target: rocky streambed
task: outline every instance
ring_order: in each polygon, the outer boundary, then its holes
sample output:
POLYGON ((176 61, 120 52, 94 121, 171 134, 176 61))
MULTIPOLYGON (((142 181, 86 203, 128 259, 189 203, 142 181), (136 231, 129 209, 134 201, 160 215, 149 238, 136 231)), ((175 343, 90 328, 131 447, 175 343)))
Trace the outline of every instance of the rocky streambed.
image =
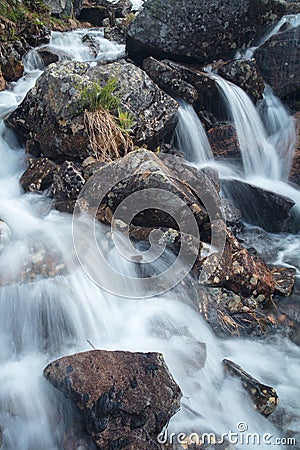
MULTIPOLYGON (((1 354, 1 444, 4 449, 65 449, 245 448, 242 433, 271 434, 272 442, 296 448, 299 437, 298 373, 299 355, 299 256, 298 116, 299 90, 299 2, 224 2, 147 0, 139 13, 127 1, 109 2, 99 1, 75 3, 48 2, 52 16, 62 16, 69 7, 77 19, 105 28, 56 33, 30 43, 16 54, 16 42, 5 44, 1 65, 4 78, 0 95, 2 120, 1 133, 3 163, 0 172, 1 354), (228 434, 221 440, 221 434, 237 430, 238 441, 233 442, 228 434), (201 436, 212 432, 211 442, 201 442, 201 436), (8 60, 13 74, 6 72, 8 60)), ((253 448, 267 448, 268 442, 253 442, 253 448)))

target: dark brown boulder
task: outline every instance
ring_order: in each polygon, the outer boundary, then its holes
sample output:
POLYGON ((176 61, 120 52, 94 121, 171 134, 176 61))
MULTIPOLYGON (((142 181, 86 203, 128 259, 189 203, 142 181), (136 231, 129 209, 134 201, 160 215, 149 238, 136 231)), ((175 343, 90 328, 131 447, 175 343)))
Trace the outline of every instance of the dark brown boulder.
POLYGON ((260 47, 256 50, 254 55, 258 65, 266 83, 270 85, 277 96, 281 98, 294 93, 299 92, 300 80, 300 26, 277 33, 273 36, 260 47))
POLYGON ((59 58, 59 55, 57 54, 52 50, 45 47, 46 48, 41 48, 37 50, 38 55, 40 56, 42 60, 45 65, 46 66, 50 65, 50 64, 58 62, 59 58))
POLYGON ((51 187, 54 177, 54 173, 58 170, 58 166, 52 161, 46 158, 40 158, 36 159, 30 158, 27 163, 28 166, 27 169, 20 178, 20 182, 25 191, 36 192, 41 192, 51 187))
POLYGON ((5 89, 5 85, 6 85, 4 76, 3 75, 1 68, 0 69, 0 91, 6 90, 5 89))
POLYGON ((177 121, 176 113, 178 108, 177 102, 160 90, 142 70, 123 60, 115 63, 99 63, 96 67, 92 67, 88 64, 77 62, 61 62, 48 67, 21 104, 10 116, 7 121, 8 125, 27 139, 27 150, 36 157, 41 155, 60 162, 66 160, 81 161, 90 155, 94 156, 84 119, 84 109, 90 107, 90 97, 87 97, 87 90, 92 92, 91 99, 96 88, 100 90, 106 86, 109 80, 115 79, 115 88, 111 95, 118 100, 120 109, 132 117, 132 134, 136 145, 147 144, 151 148, 155 147, 167 136, 171 136, 176 125, 177 121))
POLYGON ((237 49, 251 46, 252 42, 264 32, 266 26, 273 24, 287 12, 287 4, 281 1, 273 0, 266 1, 262 0, 249 0, 241 2, 237 0, 191 0, 187 2, 183 0, 148 0, 141 11, 129 27, 127 39, 127 48, 130 57, 140 59, 149 56, 167 57, 175 60, 188 61, 197 61, 201 63, 208 63, 221 58, 232 58, 237 49))
POLYGON ((131 448, 148 448, 147 443, 151 444, 151 440, 155 440, 159 433, 179 407, 181 392, 168 370, 161 355, 157 353, 132 353, 128 352, 95 350, 63 357, 49 364, 44 370, 44 374, 47 379, 78 407, 87 432, 91 437, 97 448, 101 450, 131 448))

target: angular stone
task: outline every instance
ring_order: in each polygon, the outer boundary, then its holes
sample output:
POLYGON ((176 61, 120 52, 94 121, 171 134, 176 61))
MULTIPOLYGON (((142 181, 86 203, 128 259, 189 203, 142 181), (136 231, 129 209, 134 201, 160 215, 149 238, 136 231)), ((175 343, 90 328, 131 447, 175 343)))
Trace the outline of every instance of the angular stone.
POLYGON ((178 410, 181 392, 169 372, 161 355, 157 353, 135 353, 116 351, 95 350, 63 357, 49 364, 44 370, 45 377, 58 389, 78 407, 87 431, 96 445, 97 449, 117 448, 122 449, 135 444, 137 448, 146 448, 147 442, 155 440, 157 435, 168 422, 171 416, 178 410))
POLYGON ((207 133, 208 139, 210 143, 212 151, 215 157, 240 158, 241 156, 239 143, 236 131, 233 125, 224 123, 220 123, 222 124, 217 124, 212 128, 209 129, 207 133))
POLYGON ((242 384, 252 399, 255 409, 264 416, 268 416, 274 412, 279 402, 278 396, 274 388, 268 386, 261 383, 246 372, 237 364, 225 358, 222 362, 226 373, 238 378, 241 380, 242 384))
POLYGON ((51 187, 54 178, 54 174, 58 169, 57 165, 53 162, 46 158, 40 158, 36 159, 30 158, 27 163, 28 167, 21 177, 20 182, 23 188, 27 192, 41 192, 51 187))

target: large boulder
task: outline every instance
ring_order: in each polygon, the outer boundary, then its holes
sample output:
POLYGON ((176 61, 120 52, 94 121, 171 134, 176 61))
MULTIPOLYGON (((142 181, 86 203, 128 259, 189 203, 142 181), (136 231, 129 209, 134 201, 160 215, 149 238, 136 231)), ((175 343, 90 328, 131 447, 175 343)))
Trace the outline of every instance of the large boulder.
POLYGON ((181 392, 168 370, 161 355, 157 353, 135 353, 116 351, 95 350, 63 357, 49 364, 44 370, 45 377, 69 399, 76 405, 81 414, 81 419, 97 448, 102 450, 109 449, 137 448, 146 450, 152 448, 151 441, 156 441, 156 437, 172 416, 179 408, 181 392))
POLYGON ((72 62, 61 62, 48 67, 21 104, 10 116, 7 121, 8 125, 27 140, 27 151, 34 156, 41 156, 60 161, 69 160, 82 161, 87 157, 94 154, 91 146, 84 119, 84 109, 89 107, 96 86, 97 93, 103 88, 107 87, 109 80, 115 80, 115 88, 110 94, 119 104, 120 109, 132 118, 132 133, 135 145, 147 144, 151 148, 155 148, 168 135, 172 135, 177 122, 176 114, 178 107, 177 102, 160 90, 144 72, 133 65, 122 60, 117 62, 109 63, 99 63, 95 68, 86 63, 72 62))
POLYGON ((183 0, 148 0, 140 14, 134 20, 128 30, 127 49, 131 57, 139 59, 143 56, 169 57, 176 60, 197 61, 202 63, 211 62, 216 59, 225 58, 232 58, 238 48, 251 46, 252 42, 264 32, 266 26, 273 24, 287 12, 287 3, 277 0, 246 0, 242 2, 238 0, 191 0, 187 2, 183 0))
POLYGON ((265 80, 273 89, 276 95, 282 98, 286 96, 298 92, 299 94, 300 78, 300 26, 285 30, 273 36, 257 49, 254 55, 261 72, 265 80))

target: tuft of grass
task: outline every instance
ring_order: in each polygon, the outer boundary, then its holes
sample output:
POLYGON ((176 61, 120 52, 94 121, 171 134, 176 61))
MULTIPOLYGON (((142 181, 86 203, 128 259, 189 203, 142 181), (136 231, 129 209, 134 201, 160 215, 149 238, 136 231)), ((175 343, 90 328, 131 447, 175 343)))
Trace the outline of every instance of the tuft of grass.
POLYGON ((81 98, 78 109, 79 113, 84 112, 84 121, 89 140, 96 159, 106 162, 108 162, 125 155, 130 151, 134 149, 134 145, 130 135, 135 123, 134 116, 128 111, 123 111, 120 107, 121 100, 119 95, 116 91, 117 85, 117 79, 111 76, 103 87, 94 82, 90 83, 79 90, 81 98))

